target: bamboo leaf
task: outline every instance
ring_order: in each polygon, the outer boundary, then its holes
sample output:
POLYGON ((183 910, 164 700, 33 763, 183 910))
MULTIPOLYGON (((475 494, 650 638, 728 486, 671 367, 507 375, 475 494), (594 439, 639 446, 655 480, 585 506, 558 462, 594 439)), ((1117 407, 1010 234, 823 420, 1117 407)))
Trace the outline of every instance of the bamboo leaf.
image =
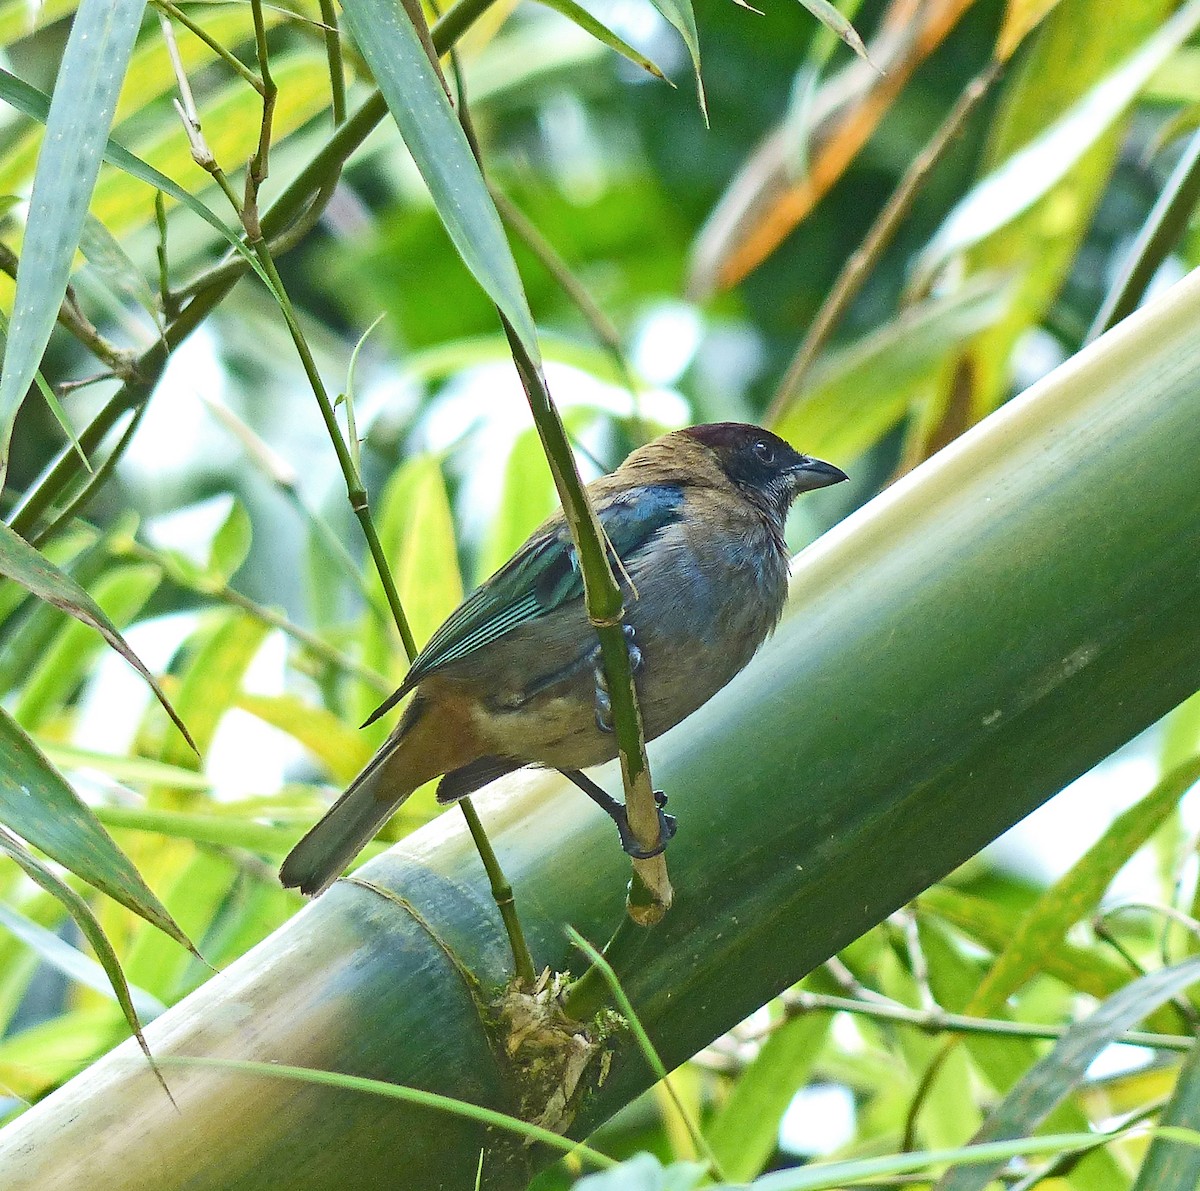
POLYGON ((105 973, 132 1033, 167 1097, 171 1099, 170 1091, 147 1045, 129 987, 116 954, 87 902, 6 831, 0 827, 0 853, 7 855, 34 881, 63 904, 94 950, 105 973))
POLYGON ((81 231, 79 249, 91 267, 115 295, 136 302, 157 324, 159 317, 157 301, 147 280, 115 237, 95 218, 87 216, 81 231))
POLYGON ((703 84, 698 34, 693 7, 690 0, 651 0, 654 6, 665 19, 675 28, 682 38, 689 53, 696 82, 699 106, 706 123, 708 119, 705 93, 703 84))
MULTIPOLYGON (((1135 980, 1106 1001, 1088 1017, 1072 1026, 1051 1051, 1024 1076, 992 1114, 972 1141, 979 1144, 1028 1135, 1080 1083, 1093 1059, 1119 1034, 1131 1028, 1166 1001, 1200 979, 1200 957, 1194 957, 1135 980)), ((1003 1163, 997 1162, 970 1168, 953 1167, 938 1183, 935 1191, 984 1191, 1003 1163)))
POLYGON ((801 5, 810 12, 819 22, 833 33, 857 55, 865 61, 871 63, 862 39, 846 16, 842 14, 831 0, 800 0, 801 5))
POLYGON ((7 526, 0 525, 0 574, 18 583, 40 599, 61 609, 81 622, 97 630, 112 647, 145 679, 189 746, 195 751, 196 747, 184 723, 170 703, 158 682, 128 645, 123 636, 96 602, 76 582, 47 559, 7 526))
MULTIPOLYGON (((905 1153, 883 1157, 813 1165, 798 1170, 782 1171, 764 1176, 752 1183, 753 1191, 832 1191, 853 1183, 897 1177, 922 1171, 949 1162, 997 1166, 1012 1157, 1031 1155, 1086 1152, 1107 1140, 1104 1134, 1072 1133, 973 1145, 956 1149, 905 1153)), ((733 1188, 719 1188, 715 1191, 733 1191, 733 1188)))
MULTIPOLYGON (((168 195, 194 212, 219 234, 235 251, 245 259, 266 284, 270 282, 256 257, 236 233, 232 230, 204 203, 169 177, 109 137, 104 148, 104 160, 125 173, 168 195)), ((44 124, 48 121, 51 100, 49 96, 0 67, 0 99, 22 113, 44 124)))
POLYGON ((1007 307, 1008 290, 994 278, 977 280, 948 296, 933 298, 912 307, 882 327, 819 361, 802 395, 790 405, 772 428, 781 436, 806 451, 848 462, 858 456, 905 416, 913 401, 954 348, 994 323, 1007 307))
POLYGON ((237 699, 237 705, 298 741, 323 764, 333 781, 340 784, 348 783, 368 762, 374 750, 367 737, 323 708, 313 706, 293 695, 268 696, 242 693, 237 699))
POLYGON ((252 544, 252 528, 249 515, 242 503, 234 498, 227 516, 215 534, 211 546, 206 572, 208 576, 227 583, 246 560, 252 544))
POLYGON ((1006 8, 1004 20, 997 42, 995 54, 999 60, 1006 61, 1031 31, 1056 7, 1060 0, 1009 0, 1006 8))
POLYGON ((552 476, 536 428, 530 428, 517 435, 507 459, 502 490, 479 557, 477 580, 481 581, 499 569, 516 551, 535 528, 555 511, 557 500, 552 476))
POLYGON ((561 14, 598 40, 657 78, 670 82, 659 67, 650 59, 638 51, 573 0, 539 0, 546 6, 561 14))
POLYGON ((344 6, 346 24, 366 59, 451 239, 468 268, 513 327, 526 351, 535 362, 540 360, 536 331, 516 266, 492 198, 446 92, 443 79, 427 53, 421 36, 403 7, 389 0, 347 0, 344 6))
POLYGON ((221 617, 216 628, 193 657, 181 682, 176 699, 181 712, 192 724, 197 744, 195 759, 184 752, 173 738, 167 742, 160 760, 179 766, 194 765, 197 759, 210 745, 218 724, 226 709, 232 705, 240 689, 244 673, 271 628, 237 610, 221 617))
POLYGON ((1121 868, 1175 809, 1180 799, 1200 778, 1200 758, 1194 758, 1164 777, 1146 797, 1117 817, 1101 837, 1070 870, 1042 895, 997 959, 964 1012, 985 1017, 1003 1004, 1007 998, 1042 968, 1043 957, 1061 944, 1069 927, 1098 905, 1102 896, 1121 868))
MULTIPOLYGON (((1200 1150, 1193 1140, 1190 1145, 1170 1138, 1165 1130, 1154 1137, 1137 1175, 1132 1191, 1179 1191, 1184 1188, 1200 1186, 1200 1150)), ((1160 1126, 1188 1128, 1193 1131, 1200 1125, 1200 1046, 1194 1045, 1182 1065, 1174 1091, 1159 1119, 1160 1126)))
POLYGON ((8 446, 16 414, 39 365, 62 303, 106 144, 113 114, 139 28, 145 0, 81 0, 67 40, 47 118, 47 133, 38 161, 17 274, 14 308, 0 376, 0 478, 7 469, 8 446))
MULTIPOLYGON (((74 982, 106 996, 119 1000, 109 975, 103 966, 64 940, 59 935, 8 906, 0 901, 0 924, 22 942, 44 962, 57 970, 74 982)), ((132 1005, 141 1017, 150 1020, 162 1013, 166 1006, 151 994, 136 986, 130 986, 128 991, 132 1005)))
MULTIPOLYGON (((13 715, 27 731, 40 731, 68 705, 73 695, 85 680, 105 646, 88 625, 56 615, 56 631, 41 651, 30 659, 13 705, 13 715)), ((159 585, 161 577, 155 568, 142 565, 109 568, 91 584, 91 594, 95 602, 118 628, 130 625, 159 585)))
POLYGON ((208 777, 190 768, 185 768, 138 756, 121 756, 79 748, 43 738, 36 738, 37 745, 52 764, 61 769, 84 769, 105 774, 116 781, 149 785, 169 785, 177 788, 203 791, 212 787, 208 777))
MULTIPOLYGON (((1021 914, 998 905, 992 900, 966 894, 943 883, 926 890, 915 902, 921 914, 930 914, 951 926, 967 938, 993 954, 1000 954, 1012 940, 1019 929, 1021 914)), ((1073 989, 1099 999, 1107 997, 1125 985, 1129 977, 1128 967, 1097 947, 1086 947, 1065 940, 1042 954, 1042 971, 1073 989)), ((1171 1032, 1179 1027, 1179 1017, 1168 1007, 1157 1014, 1151 1028, 1161 1032, 1171 1032)), ((979 978, 972 985, 971 993, 978 991, 979 978)), ((964 1011, 969 1001, 967 997, 960 1003, 964 1011)))
POLYGON ((823 1047, 832 1019, 828 1014, 807 1014, 799 1017, 775 1030, 752 1063, 740 1074, 728 1099, 706 1129, 709 1141, 727 1176, 736 1181, 747 1181, 760 1174, 777 1147, 780 1121, 796 1092, 805 1085, 823 1047))
POLYGON ((0 710, 0 821, 34 847, 193 951, 192 944, 95 816, 8 714, 0 710))
POLYGON ((977 184, 952 211, 913 267, 918 278, 929 279, 947 260, 981 241, 1027 210, 1055 186, 1127 109, 1155 71, 1200 25, 1200 2, 1190 0, 1117 69, 1105 78, 1045 132, 1009 158, 977 184))

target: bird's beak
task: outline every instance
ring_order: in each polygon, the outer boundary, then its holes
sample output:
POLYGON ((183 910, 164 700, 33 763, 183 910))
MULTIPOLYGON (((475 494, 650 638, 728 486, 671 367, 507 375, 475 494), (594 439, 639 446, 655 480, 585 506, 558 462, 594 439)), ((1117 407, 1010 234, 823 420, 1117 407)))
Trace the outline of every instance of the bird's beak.
POLYGON ((842 482, 849 478, 842 470, 827 462, 809 456, 800 456, 797 462, 788 468, 793 480, 794 489, 797 493, 810 491, 842 482))

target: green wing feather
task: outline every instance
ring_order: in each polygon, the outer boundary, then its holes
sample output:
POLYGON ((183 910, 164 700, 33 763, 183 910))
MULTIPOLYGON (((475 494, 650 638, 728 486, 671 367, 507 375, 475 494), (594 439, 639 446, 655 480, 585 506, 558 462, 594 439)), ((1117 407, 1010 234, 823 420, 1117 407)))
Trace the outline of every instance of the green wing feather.
MULTIPOLYGON (((560 517, 541 533, 530 538, 504 566, 474 591, 446 620, 415 659, 401 686, 365 722, 370 725, 434 671, 471 653, 524 624, 539 618, 583 596, 583 580, 569 532, 560 517)), ((616 557, 626 564, 661 530, 680 518, 684 497, 679 487, 663 485, 625 489, 596 510, 616 557)))

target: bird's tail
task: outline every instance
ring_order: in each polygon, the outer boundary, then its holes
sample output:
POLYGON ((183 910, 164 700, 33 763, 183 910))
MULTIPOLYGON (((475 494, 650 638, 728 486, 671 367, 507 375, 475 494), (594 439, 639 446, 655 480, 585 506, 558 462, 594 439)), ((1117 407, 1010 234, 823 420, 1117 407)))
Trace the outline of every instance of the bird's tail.
POLYGON ((422 785, 449 767, 441 746, 446 734, 436 732, 436 716, 424 715, 416 700, 402 721, 378 752, 337 801, 288 854, 279 873, 284 887, 297 887, 306 895, 315 896, 329 887, 399 807, 422 785))

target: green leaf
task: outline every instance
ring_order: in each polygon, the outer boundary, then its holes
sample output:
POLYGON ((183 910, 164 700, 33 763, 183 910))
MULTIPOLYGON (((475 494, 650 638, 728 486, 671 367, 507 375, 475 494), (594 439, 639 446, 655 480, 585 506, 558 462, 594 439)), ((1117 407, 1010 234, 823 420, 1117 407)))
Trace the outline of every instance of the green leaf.
POLYGON ((780 1121, 796 1092, 806 1084, 826 1039, 832 1019, 831 1014, 803 1014, 773 1031, 752 1063, 741 1072, 728 1098, 706 1129, 709 1142, 727 1176, 736 1181, 747 1181, 760 1174, 777 1147, 780 1121))
POLYGON ((849 462, 863 452, 903 418, 921 389, 929 383, 949 354, 965 341, 990 326, 1003 314, 1009 299, 1008 288, 996 278, 979 277, 951 295, 921 302, 861 339, 819 360, 802 394, 789 405, 773 427, 779 435, 808 453, 849 462))
POLYGON ((1200 692, 1187 700, 1172 712, 1167 718, 1161 746, 1161 769, 1168 771, 1183 763, 1200 751, 1200 692))
POLYGON ((159 316, 157 300, 147 280, 116 239, 105 226, 89 215, 84 222, 79 243, 80 252, 113 294, 131 300, 143 308, 157 324, 159 316))
MULTIPOLYGON (((1092 1060, 1119 1035, 1137 1024, 1155 1008, 1200 979, 1200 955, 1139 978, 1101 1004, 1088 1018, 1074 1024, 1047 1054, 1020 1081, 993 1112, 972 1141, 972 1145, 1025 1136, 1034 1130, 1054 1108, 1081 1083, 1092 1060)), ((939 1182, 935 1191, 984 1191, 1002 1164, 998 1162, 966 1169, 952 1168, 939 1182)))
POLYGON ((43 756, 32 741, 6 713, 0 709, 0 821, 31 844, 89 884, 102 891, 194 952, 192 944, 86 805, 43 756))
MULTIPOLYGON (((98 809, 97 816, 107 826, 115 829, 139 831, 156 834, 168 839, 177 839, 229 848, 236 848, 281 857, 295 844, 298 832, 295 826, 273 826, 253 818, 211 813, 197 814, 149 808, 106 806, 98 809)), ((308 808, 295 817, 308 826, 320 812, 315 797, 308 808)), ((372 843, 364 851, 364 855, 371 856, 383 851, 389 845, 372 843)), ((259 811, 264 819, 270 813, 259 811)))
MULTIPOLYGON (((378 524, 380 539, 387 557, 392 560, 397 588, 418 646, 422 645, 462 600, 463 591, 453 523, 439 460, 429 454, 411 458, 393 474, 382 494, 378 524)), ((408 668, 394 628, 368 611, 363 625, 364 660, 382 673, 401 674, 408 668)), ((377 607, 382 601, 382 587, 373 568, 367 584, 372 601, 377 607)), ((371 706, 363 711, 371 710, 379 699, 370 691, 371 706)), ((378 743, 374 733, 367 738, 378 743)))
POLYGON ((497 571, 519 548, 537 526, 554 512, 558 505, 553 479, 536 428, 529 428, 517 436, 506 464, 502 490, 495 515, 489 527, 481 549, 476 576, 480 582, 497 571))
MULTIPOLYGON (((59 935, 8 906, 0 901, 0 925, 20 940, 44 962, 57 970, 74 982, 104 995, 116 997, 114 987, 104 967, 64 940, 59 935)), ((130 986, 129 991, 131 1001, 138 1014, 149 1021, 165 1010, 165 1005, 149 993, 135 986, 130 986)))
POLYGON ((237 705, 298 741, 323 764, 333 781, 345 785, 367 764, 374 750, 368 738, 355 728, 351 728, 328 710, 310 705, 295 695, 269 696, 243 693, 237 699, 237 705))
MULTIPOLYGON (((1104 1134, 1072 1133, 974 1145, 956 1149, 903 1153, 889 1156, 810 1165, 800 1169, 776 1172, 759 1178, 751 1185, 754 1191, 834 1191, 856 1182, 874 1181, 920 1172, 947 1162, 998 1165, 1012 1157, 1032 1155, 1085 1152, 1108 1140, 1104 1134)), ((734 1191, 723 1186, 713 1191, 734 1191)))
POLYGON ((0 376, 0 478, 6 473, 9 442, 17 411, 38 368, 62 303, 106 144, 112 117, 141 22, 145 0, 81 0, 67 40, 48 114, 46 135, 38 161, 18 267, 12 320, 0 376))
MULTIPOLYGON (((87 471, 93 470, 77 439, 74 427, 53 390, 39 368, 34 373, 33 382, 65 434, 72 444, 87 471)), ((0 310, 0 334, 6 339, 9 328, 9 321, 6 315, 0 310)))
POLYGON ((1200 25, 1200 2, 1190 0, 1114 72, 1109 74, 1045 132, 1017 152, 978 183, 952 211, 915 265, 916 276, 926 279, 953 256, 976 244, 1023 213, 1055 187, 1125 112, 1154 72, 1200 25))
MULTIPOLYGON (((17 688, 13 709, 14 716, 28 732, 41 730, 66 707, 75 692, 86 680, 106 646, 87 625, 57 615, 57 631, 38 655, 31 660, 24 679, 17 688)), ((160 576, 155 568, 141 565, 115 567, 105 571, 91 585, 91 593, 95 602, 117 627, 131 624, 160 583, 160 576)))
POLYGON ((97 603, 74 581, 7 526, 0 525, 0 573, 24 587, 39 598, 59 608, 100 633, 108 644, 142 675, 190 747, 195 751, 195 745, 185 725, 168 700, 155 678, 130 648, 122 635, 97 603))
POLYGON ((116 954, 87 902, 7 832, 0 828, 0 853, 7 855, 35 882, 63 904, 95 952, 131 1030, 159 1082, 170 1099, 170 1092, 143 1036, 140 1022, 129 987, 116 954))
MULTIPOLYGON (((1138 1173, 1132 1191, 1173 1191, 1200 1186, 1200 1151, 1195 1144, 1185 1144, 1161 1135, 1155 1135, 1138 1173)), ((1161 1126, 1195 1129, 1200 1125, 1200 1045, 1194 1045, 1183 1062, 1172 1097, 1158 1119, 1161 1126)))
POLYGON ((830 0, 800 0, 800 2, 821 24, 827 28, 866 62, 871 62, 861 37, 854 28, 850 20, 846 18, 830 0))
POLYGON ((216 628, 191 659, 176 698, 181 714, 186 715, 192 724, 197 745, 195 758, 184 752, 174 738, 168 739, 160 760, 183 767, 195 764, 198 757, 209 747, 219 722, 240 691, 244 673, 270 630, 269 626, 238 611, 221 615, 216 628))
MULTIPOLYGON (((270 281, 257 259, 236 232, 232 230, 205 204, 166 175, 110 138, 105 145, 104 160, 125 173, 164 193, 190 209, 216 231, 243 258, 268 286, 270 281)), ((46 94, 0 67, 0 99, 22 113, 44 124, 48 121, 51 101, 46 94)))
POLYGON ((701 71, 700 52, 696 22, 691 0, 651 0, 654 6, 667 21, 676 29, 683 39, 691 60, 697 87, 698 102, 706 123, 708 119, 706 100, 701 71))
MULTIPOLYGON (((1019 927, 1021 915, 1017 911, 1000 906, 993 900, 964 893, 943 883, 932 887, 917 898, 916 905, 922 916, 932 914, 987 951, 998 954, 1010 943, 1019 927)), ((1087 995, 1102 999, 1117 991, 1127 983, 1129 975, 1128 967, 1099 947, 1087 947, 1065 940, 1042 954, 1042 972, 1087 995)), ((1160 1011, 1150 1027, 1161 1032, 1171 1032, 1180 1026, 1178 1015, 1169 1008, 1160 1011)), ((978 975, 972 986, 972 994, 978 987, 978 975)), ((964 1011, 969 1001, 967 997, 960 1004, 964 1011)))
POLYGON ((121 756, 79 748, 42 738, 36 738, 37 745, 52 764, 61 769, 84 769, 100 772, 119 782, 153 785, 168 785, 173 787, 203 791, 211 788, 211 783, 207 776, 195 771, 138 756, 121 756))
POLYGON ((977 990, 964 1012, 984 1017, 1001 1006, 1011 994, 1042 969, 1044 957, 1061 944, 1069 927, 1095 908, 1120 869, 1175 809, 1180 799, 1200 778, 1200 758, 1194 758, 1165 777, 1142 800, 1116 818, 1103 835, 1040 899, 1028 914, 977 990))
POLYGON ((226 518, 214 536, 206 569, 208 576, 227 583, 248 557, 252 542, 252 528, 249 515, 242 503, 235 498, 226 518))
POLYGON ((587 11, 573 0, 539 0, 546 6, 560 13, 591 35, 655 77, 668 81, 662 71, 654 62, 631 46, 587 11))
POLYGON ((525 350, 535 362, 540 360, 536 331, 513 256, 492 198, 447 94, 441 74, 430 59, 422 39, 405 10, 393 0, 345 0, 345 21, 373 74, 414 161, 428 187, 436 209, 465 264, 514 329, 525 350))

